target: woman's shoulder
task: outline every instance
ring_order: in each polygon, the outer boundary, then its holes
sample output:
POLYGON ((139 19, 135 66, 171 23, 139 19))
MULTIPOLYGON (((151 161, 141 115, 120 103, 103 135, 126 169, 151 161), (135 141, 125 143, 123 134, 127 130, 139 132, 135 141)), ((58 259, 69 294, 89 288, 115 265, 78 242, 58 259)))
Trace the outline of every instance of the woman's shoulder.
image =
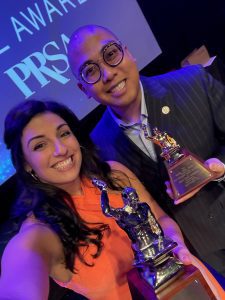
MULTIPOLYGON (((49 276, 61 279, 70 279, 68 272, 65 268, 64 261, 64 257, 60 241, 55 233, 47 226, 39 222, 37 222, 28 218, 23 224, 19 232, 9 241, 4 250, 2 258, 2 273, 1 282, 4 283, 1 288, 6 292, 5 283, 8 288, 13 281, 14 284, 12 290, 12 295, 17 294, 17 289, 19 289, 18 282, 22 285, 30 287, 29 292, 42 295, 47 293, 48 287, 49 276), (36 291, 34 290, 38 287, 40 288, 36 291)), ((39 299, 38 296, 34 299, 39 299)), ((21 291, 21 292, 23 296, 23 291, 21 291)))
POLYGON ((15 253, 27 254, 32 253, 36 253, 41 256, 49 256, 51 261, 57 262, 59 259, 63 257, 63 250, 62 245, 58 236, 48 225, 41 222, 34 217, 30 215, 22 224, 20 229, 18 233, 10 240, 6 247, 6 252, 12 251, 15 253))
POLYGON ((126 185, 132 185, 132 183, 138 180, 136 176, 131 170, 121 163, 117 161, 107 161, 107 162, 110 166, 113 176, 114 177, 124 182, 125 180, 126 185))
POLYGON ((32 214, 27 217, 23 223, 17 236, 19 239, 23 239, 25 243, 29 244, 31 247, 35 247, 36 243, 43 247, 49 248, 49 249, 53 248, 53 249, 57 246, 58 248, 61 244, 60 240, 58 236, 48 225, 43 222, 39 220, 32 214))

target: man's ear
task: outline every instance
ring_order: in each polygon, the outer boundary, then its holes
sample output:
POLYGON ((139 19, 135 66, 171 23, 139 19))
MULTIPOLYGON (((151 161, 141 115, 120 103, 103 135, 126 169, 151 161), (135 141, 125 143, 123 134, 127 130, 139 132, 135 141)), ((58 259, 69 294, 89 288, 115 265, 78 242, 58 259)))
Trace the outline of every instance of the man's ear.
POLYGON ((129 58, 135 62, 136 62, 136 58, 132 55, 130 51, 129 51, 127 46, 124 47, 126 53, 129 58))
POLYGON ((78 82, 77 85, 80 90, 84 93, 85 93, 88 98, 92 98, 91 97, 89 93, 86 89, 82 84, 83 83, 78 82))

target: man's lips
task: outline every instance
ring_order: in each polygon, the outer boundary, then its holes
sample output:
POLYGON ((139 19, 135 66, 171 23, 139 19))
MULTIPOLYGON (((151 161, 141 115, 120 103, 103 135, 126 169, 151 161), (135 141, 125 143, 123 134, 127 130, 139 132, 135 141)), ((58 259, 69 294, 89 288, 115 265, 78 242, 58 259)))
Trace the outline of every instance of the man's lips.
POLYGON ((112 86, 108 91, 108 93, 114 93, 119 92, 125 87, 126 81, 127 80, 122 80, 124 81, 121 81, 117 84, 112 86))

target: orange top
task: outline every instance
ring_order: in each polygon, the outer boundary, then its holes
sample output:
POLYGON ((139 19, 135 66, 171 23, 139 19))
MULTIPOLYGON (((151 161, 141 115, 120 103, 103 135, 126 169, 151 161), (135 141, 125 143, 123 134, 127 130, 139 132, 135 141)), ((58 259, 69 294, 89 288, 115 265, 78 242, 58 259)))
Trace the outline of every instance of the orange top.
MULTIPOLYGON (((94 263, 93 267, 85 266, 79 259, 75 258, 75 266, 78 273, 73 275, 71 280, 67 283, 62 283, 57 281, 60 285, 66 287, 79 293, 92 300, 130 300, 132 299, 128 285, 126 273, 132 269, 132 264, 134 258, 130 240, 126 234, 117 224, 113 218, 104 216, 101 209, 100 202, 100 192, 97 188, 93 186, 90 180, 85 179, 82 184, 83 195, 73 197, 74 203, 80 216, 86 221, 93 223, 99 222, 110 225, 110 234, 105 232, 102 240, 104 244, 102 251, 99 257, 95 259, 90 255, 96 252, 95 246, 90 246, 84 255, 85 260, 89 263, 94 263)), ((192 263, 198 268, 209 285, 216 298, 220 300, 225 299, 225 295, 224 291, 209 271, 194 255, 192 263)), ((113 207, 123 207, 124 204, 120 194, 113 194, 109 192, 110 205, 113 207)))
MULTIPOLYGON (((132 299, 131 296, 127 280, 126 274, 132 267, 132 263, 134 258, 129 238, 126 234, 117 224, 113 218, 104 216, 101 209, 100 202, 100 191, 88 180, 84 180, 82 185, 83 195, 79 196, 74 196, 73 199, 78 212, 84 220, 92 223, 99 222, 110 225, 110 233, 106 231, 102 240, 104 244, 103 249, 99 257, 95 259, 90 255, 96 251, 96 247, 91 245, 86 252, 84 256, 85 260, 89 263, 94 263, 93 267, 85 266, 79 259, 75 259, 75 266, 78 273, 73 275, 72 279, 67 283, 58 283, 85 296, 89 299, 98 300, 128 300, 132 299)), ((124 205, 120 194, 112 194, 109 192, 110 205, 113 207, 121 207, 124 205)))

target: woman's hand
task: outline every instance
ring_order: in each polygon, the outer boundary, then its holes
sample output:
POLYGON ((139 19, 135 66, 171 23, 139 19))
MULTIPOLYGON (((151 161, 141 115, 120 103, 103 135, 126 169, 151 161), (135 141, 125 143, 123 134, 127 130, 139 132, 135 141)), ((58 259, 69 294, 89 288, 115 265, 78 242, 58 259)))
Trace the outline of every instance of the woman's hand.
POLYGON ((175 221, 166 215, 159 217, 158 221, 162 228, 164 232, 164 235, 168 237, 177 243, 177 247, 173 249, 173 252, 178 259, 185 265, 188 265, 192 263, 192 255, 186 246, 181 232, 178 226, 175 221))
POLYGON ((173 251, 173 252, 178 259, 185 265, 189 265, 192 264, 192 255, 189 251, 185 245, 178 245, 173 251))

